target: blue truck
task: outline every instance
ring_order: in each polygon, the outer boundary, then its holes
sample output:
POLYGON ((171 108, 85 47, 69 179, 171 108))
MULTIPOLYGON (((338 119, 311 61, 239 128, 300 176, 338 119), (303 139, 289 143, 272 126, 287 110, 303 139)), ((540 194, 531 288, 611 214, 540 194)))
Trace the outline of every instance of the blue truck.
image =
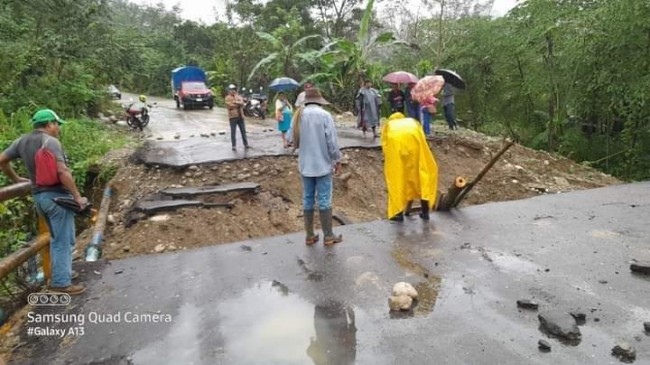
POLYGON ((207 87, 206 82, 207 81, 206 74, 201 68, 193 66, 179 67, 171 71, 171 81, 172 91, 177 108, 183 107, 186 110, 191 107, 208 107, 213 110, 214 102, 214 98, 211 90, 207 87))

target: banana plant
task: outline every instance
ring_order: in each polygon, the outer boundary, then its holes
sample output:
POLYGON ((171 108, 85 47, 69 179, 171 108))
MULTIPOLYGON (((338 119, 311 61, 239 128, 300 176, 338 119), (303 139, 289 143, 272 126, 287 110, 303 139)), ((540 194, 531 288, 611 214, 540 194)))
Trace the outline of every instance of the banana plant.
MULTIPOLYGON (((272 74, 279 75, 291 76, 295 77, 299 66, 298 62, 302 60, 308 59, 310 54, 313 50, 305 52, 299 52, 304 45, 310 40, 315 39, 322 39, 321 35, 309 35, 301 38, 293 43, 285 44, 280 34, 272 34, 264 32, 256 32, 257 36, 269 44, 273 52, 258 62, 254 67, 248 77, 249 82, 260 69, 270 69, 272 74)), ((274 33, 280 33, 278 28, 274 33)))

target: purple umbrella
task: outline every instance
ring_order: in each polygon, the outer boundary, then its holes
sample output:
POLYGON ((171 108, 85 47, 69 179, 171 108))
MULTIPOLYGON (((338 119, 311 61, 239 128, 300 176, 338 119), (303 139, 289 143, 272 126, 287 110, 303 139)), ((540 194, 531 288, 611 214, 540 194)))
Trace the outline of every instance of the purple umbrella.
POLYGON ((416 83, 420 80, 416 76, 408 72, 402 71, 398 71, 387 74, 383 79, 383 80, 390 83, 395 83, 399 84, 402 83, 406 84, 411 83, 416 83))

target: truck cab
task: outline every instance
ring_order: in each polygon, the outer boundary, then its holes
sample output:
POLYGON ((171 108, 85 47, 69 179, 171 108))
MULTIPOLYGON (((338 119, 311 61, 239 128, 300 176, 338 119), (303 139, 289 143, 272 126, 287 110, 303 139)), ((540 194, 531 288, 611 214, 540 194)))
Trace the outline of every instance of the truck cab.
POLYGON ((206 75, 204 71, 197 67, 189 66, 187 67, 180 67, 172 71, 171 80, 172 78, 172 90, 177 108, 183 107, 186 110, 191 107, 208 107, 212 109, 214 105, 214 98, 212 92, 206 85, 206 75))

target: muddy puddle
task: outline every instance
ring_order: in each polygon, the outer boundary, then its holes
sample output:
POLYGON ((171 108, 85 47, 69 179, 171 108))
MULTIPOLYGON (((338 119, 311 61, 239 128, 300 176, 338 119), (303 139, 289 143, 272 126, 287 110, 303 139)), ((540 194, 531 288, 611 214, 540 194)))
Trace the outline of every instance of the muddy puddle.
POLYGON ((315 305, 295 294, 285 285, 276 281, 265 281, 256 284, 233 298, 225 298, 208 311, 188 304, 182 307, 174 327, 163 340, 140 351, 132 357, 134 364, 152 364, 164 354, 167 363, 202 364, 215 363, 234 364, 285 364, 347 365, 355 363, 357 347, 355 309, 337 302, 315 305))

